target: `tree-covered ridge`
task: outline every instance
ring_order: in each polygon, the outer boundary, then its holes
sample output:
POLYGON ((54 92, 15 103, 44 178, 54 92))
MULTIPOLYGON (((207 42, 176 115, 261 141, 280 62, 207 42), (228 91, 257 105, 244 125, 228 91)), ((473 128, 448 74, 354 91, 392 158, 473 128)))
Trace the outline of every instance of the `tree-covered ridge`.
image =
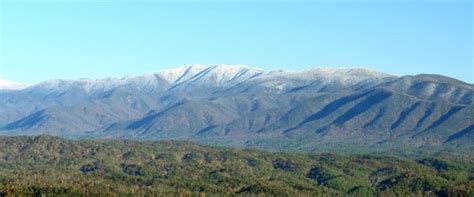
POLYGON ((0 137, 0 191, 4 194, 40 194, 44 193, 55 194, 131 194, 186 194, 190 195, 203 194, 247 194, 294 195, 345 194, 366 196, 377 194, 381 195, 392 194, 401 195, 414 194, 427 195, 460 194, 466 196, 474 196, 474 164, 470 162, 438 158, 409 159, 397 157, 374 155, 303 154, 277 153, 204 146, 193 143, 175 141, 153 142, 123 141, 77 141, 45 136, 35 137, 0 137))

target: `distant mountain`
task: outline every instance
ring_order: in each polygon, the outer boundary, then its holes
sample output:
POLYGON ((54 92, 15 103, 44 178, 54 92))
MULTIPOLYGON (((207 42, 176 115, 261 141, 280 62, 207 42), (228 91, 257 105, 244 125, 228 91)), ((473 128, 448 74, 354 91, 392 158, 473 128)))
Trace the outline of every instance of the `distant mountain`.
POLYGON ((6 80, 4 79, 0 79, 0 91, 5 90, 12 90, 21 89, 26 87, 27 86, 20 83, 15 82, 6 80))
POLYGON ((307 151, 326 149, 346 149, 375 147, 383 149, 398 148, 417 148, 429 146, 450 146, 464 148, 472 146, 472 128, 474 124, 474 85, 450 78, 436 75, 396 76, 360 68, 335 69, 331 68, 320 68, 297 72, 279 70, 271 71, 240 65, 215 65, 211 66, 191 65, 139 76, 107 79, 53 80, 40 83, 21 90, 0 92, 0 132, 7 135, 51 134, 72 137, 114 138, 155 140, 164 139, 182 139, 214 144, 272 149, 298 150, 307 151))

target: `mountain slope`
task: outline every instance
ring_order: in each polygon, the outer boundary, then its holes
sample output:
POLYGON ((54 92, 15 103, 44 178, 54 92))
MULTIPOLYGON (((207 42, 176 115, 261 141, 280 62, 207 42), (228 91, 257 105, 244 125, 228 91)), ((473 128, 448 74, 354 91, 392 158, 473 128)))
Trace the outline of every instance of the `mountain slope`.
POLYGON ((436 75, 419 75, 415 76, 405 76, 398 79, 379 85, 392 90, 410 95, 415 96, 421 99, 434 100, 445 100, 453 103, 464 104, 470 104, 474 102, 474 86, 454 79, 442 76, 436 75))

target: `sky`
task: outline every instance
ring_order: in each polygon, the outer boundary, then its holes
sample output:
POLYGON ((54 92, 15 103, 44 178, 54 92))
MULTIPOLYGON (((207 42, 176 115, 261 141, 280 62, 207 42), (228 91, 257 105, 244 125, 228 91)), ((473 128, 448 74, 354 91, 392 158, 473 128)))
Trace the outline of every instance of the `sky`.
POLYGON ((268 0, 216 1, 194 1, 108 0, 0 0, 0 78, 30 84, 52 79, 104 78, 143 74, 189 64, 241 64, 258 67, 267 70, 279 69, 292 70, 303 70, 318 67, 363 67, 397 75, 411 75, 423 73, 447 75, 474 84, 473 25, 473 3, 469 0, 408 0, 388 1, 354 0, 272 1, 268 0))

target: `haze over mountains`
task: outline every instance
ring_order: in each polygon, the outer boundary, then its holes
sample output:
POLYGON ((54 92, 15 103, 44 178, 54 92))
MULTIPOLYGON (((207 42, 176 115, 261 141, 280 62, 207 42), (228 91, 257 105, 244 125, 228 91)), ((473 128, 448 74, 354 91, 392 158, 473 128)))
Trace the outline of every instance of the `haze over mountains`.
POLYGON ((323 147, 378 147, 385 148, 402 147, 447 146, 461 148, 470 148, 474 139, 474 85, 443 76, 436 75, 396 76, 360 68, 348 69, 321 68, 298 72, 277 70, 271 71, 240 65, 215 65, 211 66, 191 65, 139 76, 120 78, 68 80, 51 80, 24 88, 5 88, 3 81, 0 89, 9 89, 0 92, 0 133, 6 135, 26 135, 49 134, 70 137, 85 137, 156 140, 165 139, 184 139, 214 144, 275 149, 292 149, 309 151, 323 147))

